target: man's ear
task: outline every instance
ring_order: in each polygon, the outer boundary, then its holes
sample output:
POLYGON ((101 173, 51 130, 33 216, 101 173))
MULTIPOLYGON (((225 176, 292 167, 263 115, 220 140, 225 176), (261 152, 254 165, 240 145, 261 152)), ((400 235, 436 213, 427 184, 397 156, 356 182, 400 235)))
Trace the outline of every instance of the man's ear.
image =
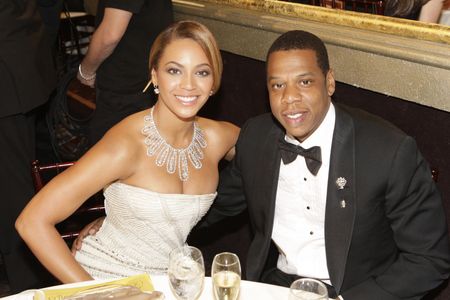
POLYGON ((334 94, 335 90, 336 83, 335 82, 334 74, 334 70, 330 68, 327 73, 326 80, 327 92, 330 97, 334 94))

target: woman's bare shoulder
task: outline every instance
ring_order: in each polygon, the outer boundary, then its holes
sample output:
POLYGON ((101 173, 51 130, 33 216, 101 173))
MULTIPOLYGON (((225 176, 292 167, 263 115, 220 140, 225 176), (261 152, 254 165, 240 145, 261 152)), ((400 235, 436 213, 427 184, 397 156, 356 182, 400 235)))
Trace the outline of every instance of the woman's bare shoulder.
POLYGON ((216 150, 213 151, 218 154, 220 159, 224 157, 228 160, 234 156, 234 146, 236 143, 240 130, 240 128, 233 124, 229 122, 223 121, 218 121, 205 118, 198 118, 198 123, 200 127, 205 133, 209 146, 216 150))
POLYGON ((142 149, 142 142, 143 138, 142 129, 144 125, 145 110, 134 114, 127 117, 107 131, 101 140, 93 147, 92 151, 99 156, 107 157, 117 163, 126 165, 136 159, 137 155, 142 149))
POLYGON ((198 117, 197 121, 201 129, 205 131, 208 135, 212 135, 221 138, 233 138, 237 139, 238 133, 239 135, 240 128, 233 124, 229 122, 225 121, 219 121, 201 117, 198 117))
POLYGON ((125 118, 110 129, 105 135, 105 137, 110 137, 121 140, 123 142, 136 142, 139 138, 143 136, 142 133, 142 129, 144 126, 144 117, 148 114, 148 110, 144 110, 146 111, 141 111, 133 114, 125 118))

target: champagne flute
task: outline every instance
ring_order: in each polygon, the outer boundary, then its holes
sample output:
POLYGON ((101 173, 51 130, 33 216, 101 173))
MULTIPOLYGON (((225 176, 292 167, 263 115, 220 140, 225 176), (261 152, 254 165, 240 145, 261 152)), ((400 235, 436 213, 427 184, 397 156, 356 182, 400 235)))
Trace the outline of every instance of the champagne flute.
POLYGON ((216 255, 213 261, 211 274, 213 282, 213 287, 214 295, 216 300, 236 300, 238 297, 240 288, 241 270, 240 262, 238 257, 236 254, 228 252, 224 252, 216 255))
POLYGON ((193 300, 198 298, 202 292, 205 273, 203 256, 200 250, 194 247, 186 245, 172 250, 169 256, 169 262, 168 275, 171 289, 176 298, 180 300, 193 300))
POLYGON ((291 284, 289 294, 289 300, 328 300, 328 292, 326 287, 321 281, 313 279, 307 278, 301 278, 303 279, 298 279, 291 284))

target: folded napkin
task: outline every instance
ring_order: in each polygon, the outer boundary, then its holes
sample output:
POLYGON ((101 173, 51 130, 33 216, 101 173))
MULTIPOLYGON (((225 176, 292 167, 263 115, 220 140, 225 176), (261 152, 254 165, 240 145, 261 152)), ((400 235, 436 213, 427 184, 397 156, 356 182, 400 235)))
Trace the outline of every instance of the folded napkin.
POLYGON ((152 284, 150 276, 147 274, 141 274, 132 276, 116 280, 99 283, 93 282, 89 284, 85 284, 81 283, 78 286, 74 287, 72 285, 48 288, 42 289, 36 292, 34 296, 34 300, 43 300, 64 299, 64 298, 85 292, 85 293, 92 290, 110 286, 132 286, 137 288, 144 292, 150 292, 154 290, 153 284, 152 284))
POLYGON ((74 295, 64 298, 64 300, 112 300, 110 299, 119 300, 160 300, 164 299, 164 295, 160 292, 156 291, 150 292, 143 292, 138 287, 132 286, 126 285, 126 286, 114 284, 115 285, 110 285, 98 287, 91 289, 85 290, 74 295))

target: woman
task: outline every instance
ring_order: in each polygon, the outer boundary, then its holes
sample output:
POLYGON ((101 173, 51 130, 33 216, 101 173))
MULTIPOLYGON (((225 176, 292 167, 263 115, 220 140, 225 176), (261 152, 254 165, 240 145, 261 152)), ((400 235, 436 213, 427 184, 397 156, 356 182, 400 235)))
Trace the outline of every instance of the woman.
POLYGON ((167 271, 169 253, 173 248, 183 245, 190 230, 207 211, 215 198, 218 181, 218 162, 223 158, 232 158, 239 129, 230 123, 215 121, 195 116, 209 97, 219 89, 222 66, 220 53, 212 35, 206 27, 193 21, 183 21, 174 24, 160 34, 153 44, 150 54, 151 81, 158 96, 156 104, 150 109, 131 115, 115 126, 87 153, 73 166, 47 184, 31 201, 17 219, 16 228, 40 261, 59 279, 64 283, 88 280, 94 278, 112 278, 141 273, 163 273, 167 271), (74 258, 54 226, 69 216, 90 196, 104 187, 107 216, 100 231, 95 235, 84 239, 82 248, 74 258))

